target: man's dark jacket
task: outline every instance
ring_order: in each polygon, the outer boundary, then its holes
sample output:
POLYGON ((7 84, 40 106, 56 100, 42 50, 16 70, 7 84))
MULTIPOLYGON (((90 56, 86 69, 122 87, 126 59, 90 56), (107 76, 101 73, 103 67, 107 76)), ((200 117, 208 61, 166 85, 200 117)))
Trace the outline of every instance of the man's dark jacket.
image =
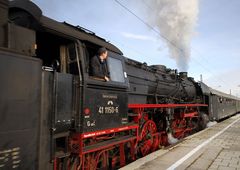
POLYGON ((109 77, 109 73, 108 71, 107 64, 106 60, 101 61, 100 57, 96 55, 97 56, 95 56, 91 59, 90 68, 90 75, 96 77, 103 78, 103 80, 105 76, 109 77))

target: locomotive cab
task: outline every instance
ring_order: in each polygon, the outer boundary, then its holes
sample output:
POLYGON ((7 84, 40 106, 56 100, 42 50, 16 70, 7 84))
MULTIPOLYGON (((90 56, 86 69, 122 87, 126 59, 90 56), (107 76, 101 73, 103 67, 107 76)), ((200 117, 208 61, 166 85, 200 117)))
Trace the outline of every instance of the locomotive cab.
POLYGON ((41 105, 40 134, 39 160, 44 163, 40 165, 39 169, 47 169, 48 161, 55 157, 63 157, 69 154, 68 146, 68 142, 71 132, 76 132, 80 134, 102 130, 120 128, 124 126, 128 123, 127 114, 128 94, 127 96, 128 86, 128 81, 125 71, 124 60, 121 51, 114 46, 103 39, 88 31, 82 28, 73 26, 65 22, 61 23, 53 20, 42 15, 40 10, 36 5, 29 1, 12 1, 10 4, 9 17, 11 22, 8 27, 11 32, 8 43, 10 48, 33 58, 37 58, 42 62, 41 97, 41 105), (96 52, 102 46, 107 48, 108 52, 108 70, 110 74, 110 82, 105 82, 95 79, 89 75, 89 62, 96 52), (48 156, 44 156, 48 152, 48 156))
POLYGON ((128 80, 126 75, 123 56, 119 54, 108 49, 108 53, 107 62, 108 70, 110 77, 110 81, 106 82, 100 79, 91 76, 90 71, 90 62, 92 57, 96 56, 97 51, 100 46, 89 42, 83 42, 84 46, 85 59, 84 60, 85 70, 84 76, 85 76, 83 101, 85 101, 83 104, 83 132, 88 132, 98 130, 115 128, 120 127, 127 123, 127 106, 128 100, 127 96, 128 86, 128 80))

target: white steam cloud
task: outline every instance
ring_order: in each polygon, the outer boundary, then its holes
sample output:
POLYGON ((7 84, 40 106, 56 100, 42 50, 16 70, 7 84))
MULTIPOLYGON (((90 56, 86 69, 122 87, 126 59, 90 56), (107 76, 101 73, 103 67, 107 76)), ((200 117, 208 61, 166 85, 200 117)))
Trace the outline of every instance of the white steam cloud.
POLYGON ((180 71, 187 71, 191 52, 190 45, 191 47, 191 40, 193 36, 194 32, 194 28, 196 25, 199 8, 198 10, 198 0, 151 0, 146 2, 148 5, 148 19, 152 26, 160 31, 161 35, 165 38, 171 57, 175 59, 178 67, 180 71))

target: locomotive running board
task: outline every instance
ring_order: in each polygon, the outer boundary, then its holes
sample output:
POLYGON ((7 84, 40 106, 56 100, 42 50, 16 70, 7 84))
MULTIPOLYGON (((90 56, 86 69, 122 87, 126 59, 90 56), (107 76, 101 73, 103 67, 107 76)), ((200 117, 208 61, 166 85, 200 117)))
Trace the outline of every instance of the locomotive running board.
POLYGON ((107 129, 96 131, 90 132, 86 132, 82 134, 84 140, 86 138, 94 137, 102 135, 110 134, 112 133, 124 131, 133 129, 137 129, 138 128, 138 124, 132 123, 127 123, 129 124, 125 124, 125 126, 115 128, 107 129))
POLYGON ((203 104, 128 104, 128 108, 135 109, 153 108, 172 108, 187 107, 206 107, 209 105, 203 104))

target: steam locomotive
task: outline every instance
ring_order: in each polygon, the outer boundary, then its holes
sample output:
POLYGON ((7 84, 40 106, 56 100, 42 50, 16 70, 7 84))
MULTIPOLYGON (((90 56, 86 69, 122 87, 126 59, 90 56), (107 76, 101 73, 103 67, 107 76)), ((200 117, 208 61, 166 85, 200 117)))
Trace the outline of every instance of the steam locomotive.
POLYGON ((12 1, 0 0, 0 77, 1 83, 0 94, 0 169, 37 169, 41 170, 54 169, 115 169, 123 166, 139 157, 144 156, 156 150, 161 146, 171 143, 170 138, 179 139, 206 127, 207 120, 219 120, 238 112, 240 108, 240 102, 238 98, 222 93, 210 88, 202 82, 197 82, 192 78, 188 77, 186 72, 179 73, 175 70, 169 69, 162 65, 155 65, 149 66, 145 63, 141 63, 125 57, 119 49, 112 44, 88 30, 79 26, 74 26, 65 22, 61 23, 42 15, 41 9, 32 2, 27 0, 16 0, 12 1), (89 75, 89 62, 96 53, 99 47, 104 47, 108 49, 108 70, 110 74, 110 82, 105 82, 89 75))

